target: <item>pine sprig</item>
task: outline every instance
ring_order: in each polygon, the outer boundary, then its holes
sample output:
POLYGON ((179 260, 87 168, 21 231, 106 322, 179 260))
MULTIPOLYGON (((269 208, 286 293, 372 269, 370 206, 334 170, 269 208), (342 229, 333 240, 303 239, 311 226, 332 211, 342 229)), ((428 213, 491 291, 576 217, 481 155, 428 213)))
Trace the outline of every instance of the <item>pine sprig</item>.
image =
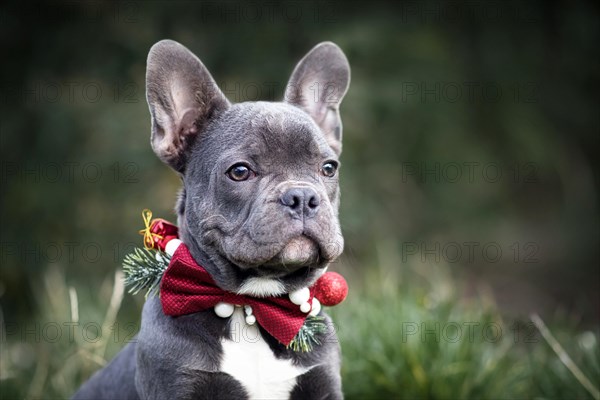
POLYGON ((327 329, 327 325, 323 322, 325 318, 318 316, 309 316, 300 330, 296 335, 292 341, 288 344, 287 348, 291 348, 294 352, 309 352, 313 350, 313 345, 320 345, 321 343, 317 336, 320 334, 325 333, 327 329))
POLYGON ((149 294, 154 295, 157 293, 163 274, 169 264, 171 257, 166 253, 159 251, 154 251, 143 248, 135 248, 133 253, 128 254, 123 261, 123 269, 125 276, 125 285, 129 287, 129 293, 137 294, 142 290, 147 290, 145 297, 147 298, 149 294))

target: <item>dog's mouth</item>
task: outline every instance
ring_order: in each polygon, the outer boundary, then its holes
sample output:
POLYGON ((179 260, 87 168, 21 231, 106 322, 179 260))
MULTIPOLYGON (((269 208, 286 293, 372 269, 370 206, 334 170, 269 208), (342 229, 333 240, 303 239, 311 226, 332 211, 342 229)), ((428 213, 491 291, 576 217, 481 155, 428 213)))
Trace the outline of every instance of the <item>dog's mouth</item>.
POLYGON ((317 263, 319 258, 320 252, 318 244, 313 240, 304 235, 301 235, 292 239, 285 245, 281 251, 268 261, 264 263, 264 267, 271 267, 277 269, 283 269, 288 270, 317 263))
POLYGON ((316 241, 304 235, 301 235, 292 239, 273 257, 261 265, 256 267, 254 271, 258 276, 273 277, 283 277, 289 275, 300 275, 307 272, 307 270, 320 268, 324 267, 326 263, 322 256, 320 247, 316 241))

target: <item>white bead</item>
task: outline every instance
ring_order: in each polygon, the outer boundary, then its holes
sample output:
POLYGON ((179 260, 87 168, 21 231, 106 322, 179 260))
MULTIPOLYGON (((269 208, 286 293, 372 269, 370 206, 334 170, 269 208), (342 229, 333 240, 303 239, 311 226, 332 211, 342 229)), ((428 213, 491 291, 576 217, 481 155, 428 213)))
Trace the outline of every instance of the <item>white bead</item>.
POLYGON ((233 314, 234 310, 234 306, 231 304, 223 302, 220 302, 214 306, 214 310, 217 315, 222 318, 227 318, 231 316, 233 314))
POLYGON ((300 310, 304 313, 308 313, 311 309, 311 305, 307 302, 305 302, 300 305, 300 310))
POLYGON ((251 306, 247 305, 245 305, 244 308, 245 314, 248 315, 252 315, 253 311, 251 306))
POLYGON ((313 298, 312 305, 312 309, 309 315, 312 316, 317 316, 319 313, 321 309, 321 306, 320 302, 317 298, 313 298))
POLYGON ((310 297, 310 293, 309 289, 305 287, 306 288, 302 288, 290 293, 289 297, 292 302, 293 303, 297 305, 302 305, 302 304, 307 302, 310 297))
POLYGON ((181 246, 182 241, 178 239, 172 239, 166 244, 165 248, 165 252, 171 256, 173 256, 173 255, 179 246, 180 244, 181 246))
POLYGON ((256 320, 256 317, 253 315, 247 315, 245 318, 245 320, 248 325, 252 325, 255 324, 256 320))

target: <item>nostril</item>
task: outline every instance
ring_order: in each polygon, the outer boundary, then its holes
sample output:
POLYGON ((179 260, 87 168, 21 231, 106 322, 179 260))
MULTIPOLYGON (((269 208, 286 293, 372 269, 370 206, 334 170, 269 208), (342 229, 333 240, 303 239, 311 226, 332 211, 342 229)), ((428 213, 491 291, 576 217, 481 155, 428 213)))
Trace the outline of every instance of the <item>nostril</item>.
POLYGON ((292 209, 296 209, 299 208, 300 204, 300 198, 297 196, 292 196, 292 200, 290 205, 289 205, 292 209))
POLYGON ((292 189, 285 192, 281 198, 282 204, 288 207, 293 210, 297 210, 302 207, 303 197, 302 198, 303 193, 296 189, 292 189))
POLYGON ((320 202, 319 201, 318 197, 313 195, 314 196, 310 196, 308 203, 308 207, 312 209, 314 209, 318 207, 320 202))

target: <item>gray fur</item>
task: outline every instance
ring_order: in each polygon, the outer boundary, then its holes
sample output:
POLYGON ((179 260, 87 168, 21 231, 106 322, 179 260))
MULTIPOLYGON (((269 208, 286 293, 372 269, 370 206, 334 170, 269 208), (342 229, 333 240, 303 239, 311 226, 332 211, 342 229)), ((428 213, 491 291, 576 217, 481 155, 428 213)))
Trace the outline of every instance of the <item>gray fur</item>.
POLYGON ((347 91, 350 81, 350 70, 348 62, 344 54, 338 46, 330 42, 323 42, 312 49, 298 64, 292 74, 286 90, 286 101, 302 108, 312 117, 323 132, 329 144, 338 155, 341 153, 342 125, 339 110, 340 104, 347 91))
MULTIPOLYGON (((339 106, 349 84, 349 68, 346 58, 337 46, 328 42, 318 45, 302 59, 292 74, 284 103, 252 102, 231 105, 218 88, 207 69, 190 51, 176 42, 165 40, 154 45, 150 51, 147 69, 147 97, 152 117, 152 148, 161 159, 182 175, 183 187, 176 208, 181 237, 198 263, 206 268, 218 285, 225 290, 236 292, 249 277, 267 277, 279 280, 287 292, 310 285, 323 274, 324 268, 341 254, 343 243, 338 217, 339 196, 338 175, 328 177, 321 173, 322 164, 329 161, 336 163, 341 150, 341 124, 339 106), (227 174, 230 166, 244 161, 257 175, 245 181, 234 181, 227 174), (333 88, 333 92, 321 93, 311 101, 310 86, 316 82, 333 88), (290 197, 303 199, 304 194, 312 199, 310 208, 292 208, 290 197), (303 238, 302 258, 295 259, 291 247, 298 238, 303 238)), ((158 298, 149 298, 144 306, 141 329, 136 343, 130 344, 104 369, 95 374, 75 395, 75 399, 92 398, 244 398, 248 396, 243 387, 232 377, 219 371, 222 350, 221 339, 231 337, 228 320, 217 317, 212 310, 173 318, 164 315, 158 298)), ((293 360, 296 365, 315 367, 300 378, 291 394, 292 398, 342 398, 339 347, 332 328, 322 339, 322 343, 309 353, 294 353, 261 330, 276 357, 293 360)))

